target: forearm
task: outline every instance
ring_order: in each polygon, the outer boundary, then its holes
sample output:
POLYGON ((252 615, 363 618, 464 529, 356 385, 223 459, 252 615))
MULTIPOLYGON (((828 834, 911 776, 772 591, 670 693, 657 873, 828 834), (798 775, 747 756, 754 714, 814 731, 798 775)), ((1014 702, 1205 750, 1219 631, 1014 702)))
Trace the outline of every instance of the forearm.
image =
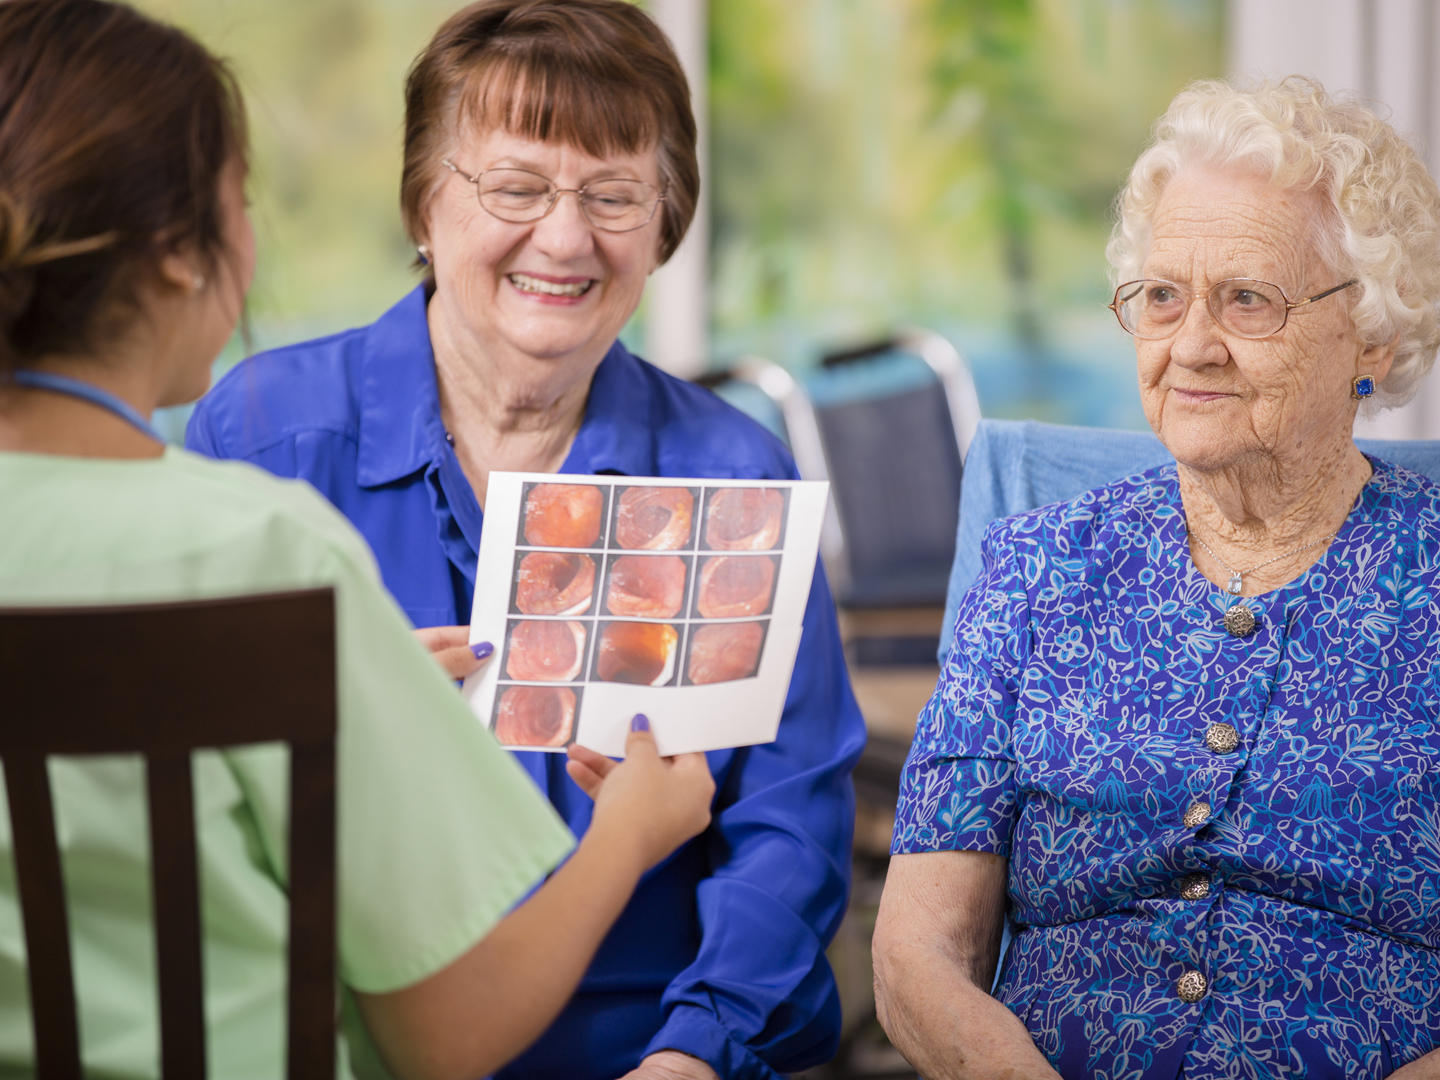
POLYGON ((875 930, 874 955, 877 1014, 892 1043, 928 1080, 982 1080, 993 1077, 1009 1080, 1057 1080, 1057 1076, 1017 1017, 988 993, 998 961, 1003 928, 1007 863, 999 856, 974 850, 893 856, 875 930))
POLYGON ((954 956, 915 942, 907 946, 891 944, 883 960, 876 949, 876 989, 877 1015, 891 1042, 926 1080, 975 1080, 1004 1077, 1009 1080, 1054 1079, 1058 1076, 1036 1047, 1023 1023, 1007 1008, 962 974, 954 956))
POLYGON ((592 827, 570 859, 548 881, 464 956, 422 983, 391 995, 357 995, 366 1025, 392 1072, 403 1080, 467 1080, 486 1075, 522 1052, 548 1027, 573 994, 600 943, 631 896, 646 861, 620 838, 592 827))
POLYGON ((1407 1064, 1390 1074, 1390 1080, 1440 1080, 1440 1049, 1429 1053, 1407 1064))

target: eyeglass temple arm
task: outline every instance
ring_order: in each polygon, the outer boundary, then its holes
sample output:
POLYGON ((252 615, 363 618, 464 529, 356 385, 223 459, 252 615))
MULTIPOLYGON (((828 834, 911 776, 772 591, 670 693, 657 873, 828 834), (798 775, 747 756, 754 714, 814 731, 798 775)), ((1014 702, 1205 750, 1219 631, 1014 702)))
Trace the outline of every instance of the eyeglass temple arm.
POLYGON ((478 184, 479 176, 472 176, 460 169, 451 161, 447 157, 442 160, 442 165, 446 167, 472 184, 478 184))
POLYGON ((1118 297, 1106 306, 1114 310, 1118 305, 1126 303, 1141 291, 1143 291, 1143 284, 1126 296, 1118 297))
POLYGON ((1358 279, 1352 279, 1348 281, 1305 299, 1292 303, 1287 303, 1287 310, 1292 310, 1312 303, 1348 288, 1358 283, 1358 279))

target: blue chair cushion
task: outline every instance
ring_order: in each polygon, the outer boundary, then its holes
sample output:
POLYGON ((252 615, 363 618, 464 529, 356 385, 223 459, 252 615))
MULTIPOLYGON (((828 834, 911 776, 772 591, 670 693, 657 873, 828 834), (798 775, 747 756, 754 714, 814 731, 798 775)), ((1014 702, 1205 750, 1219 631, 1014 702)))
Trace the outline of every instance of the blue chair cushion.
MULTIPOLYGON (((981 540, 991 521, 1052 503, 1069 500, 1090 489, 1108 484, 1131 474, 1173 462, 1173 458, 1153 434, 1046 424, 1034 421, 986 420, 981 421, 964 465, 955 557, 952 567, 938 657, 942 665, 951 645, 960 600, 981 571, 981 540)), ((1356 444, 1364 453, 1398 464, 1440 482, 1440 441, 1398 441, 1359 439, 1356 444)))

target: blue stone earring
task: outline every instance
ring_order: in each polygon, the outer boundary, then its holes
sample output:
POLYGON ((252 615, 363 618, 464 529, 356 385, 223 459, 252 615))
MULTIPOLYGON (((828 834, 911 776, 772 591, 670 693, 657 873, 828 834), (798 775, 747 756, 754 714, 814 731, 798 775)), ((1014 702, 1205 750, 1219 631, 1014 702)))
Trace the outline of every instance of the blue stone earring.
POLYGON ((1376 389, 1374 377, 1370 375, 1362 375, 1354 378, 1352 385, 1352 398, 1359 400, 1367 399, 1375 393, 1376 389))

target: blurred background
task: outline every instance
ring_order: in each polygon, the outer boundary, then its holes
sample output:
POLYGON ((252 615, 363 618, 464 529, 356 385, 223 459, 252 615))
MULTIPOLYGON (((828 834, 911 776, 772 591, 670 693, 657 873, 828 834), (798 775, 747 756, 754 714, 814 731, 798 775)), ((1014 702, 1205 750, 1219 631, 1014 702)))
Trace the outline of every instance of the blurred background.
MULTIPOLYGON (((651 298, 624 334, 628 345, 688 373, 755 354, 802 371, 824 353, 916 323, 937 329, 959 346, 973 367, 985 414, 1126 427, 1142 426, 1128 343, 1110 316, 1103 251, 1113 193, 1171 95, 1191 79, 1226 72, 1223 0, 710 0, 656 0, 651 6, 683 47, 699 30, 699 90, 708 97, 709 250, 688 255, 706 279, 703 305, 669 350, 646 324, 655 309, 690 311, 651 298)), ((250 104, 255 156, 251 189, 261 260, 251 303, 254 348, 282 344, 373 320, 416 281, 397 213, 402 81, 411 58, 457 4, 454 0, 140 0, 139 7, 185 26, 234 64, 250 104)))
MULTIPOLYGON (((739 0, 641 0, 669 31, 692 75, 705 136, 706 198, 694 237, 657 279, 624 337, 635 351, 686 377, 759 355, 801 374, 826 354, 916 324, 936 329, 959 348, 973 371, 985 416, 1143 428, 1128 342, 1103 306, 1109 299, 1103 250, 1114 192, 1173 93, 1197 77, 1301 73, 1364 96, 1427 146, 1435 123, 1435 0, 739 0)), ((185 26, 231 61, 245 89, 254 130, 253 198, 261 260, 251 303, 253 350, 373 321, 416 281, 397 212, 403 77, 413 56, 459 2, 443 0, 137 0, 139 7, 185 26)), ((1440 433, 1440 402, 1419 404, 1368 432, 1412 437, 1440 433)), ((237 341, 220 361, 225 368, 245 353, 237 341)), ((184 411, 160 420, 178 435, 184 411)))

